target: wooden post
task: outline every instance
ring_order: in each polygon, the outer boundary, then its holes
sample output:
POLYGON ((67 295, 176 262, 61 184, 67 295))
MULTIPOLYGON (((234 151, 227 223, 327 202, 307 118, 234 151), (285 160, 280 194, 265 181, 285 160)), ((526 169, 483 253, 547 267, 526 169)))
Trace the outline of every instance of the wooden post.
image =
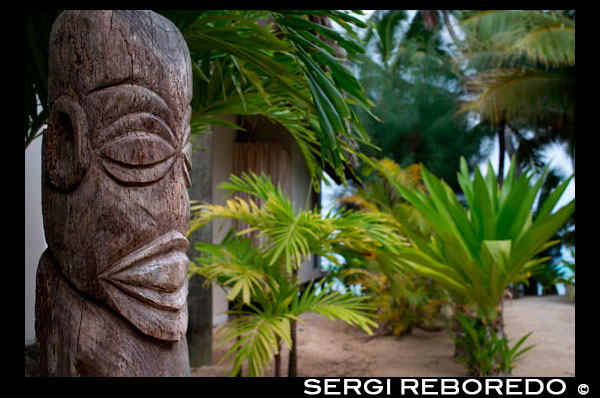
POLYGON ((50 113, 48 129, 43 138, 42 203, 45 235, 48 247, 39 262, 36 284, 36 328, 38 371, 40 376, 189 376, 188 350, 185 336, 188 320, 187 303, 188 241, 185 236, 189 225, 189 201, 188 197, 190 162, 189 124, 191 115, 192 77, 189 52, 181 34, 169 20, 151 11, 85 11, 63 11, 54 23, 50 37, 48 95, 50 113))
MULTIPOLYGON (((213 337, 212 328, 212 288, 204 286, 205 278, 199 275, 195 275, 189 279, 188 294, 188 309, 189 317, 188 321, 187 340, 191 367, 198 367, 206 365, 212 365, 212 341, 213 337)), ((191 175, 192 186, 189 191, 190 198, 198 201, 210 203, 212 199, 212 160, 211 156, 212 140, 212 133, 194 136, 196 143, 192 156, 194 166, 191 175)), ((190 236, 191 242, 212 242, 212 222, 193 232, 190 236)), ((192 261, 201 254, 194 247, 190 247, 188 254, 192 261)))

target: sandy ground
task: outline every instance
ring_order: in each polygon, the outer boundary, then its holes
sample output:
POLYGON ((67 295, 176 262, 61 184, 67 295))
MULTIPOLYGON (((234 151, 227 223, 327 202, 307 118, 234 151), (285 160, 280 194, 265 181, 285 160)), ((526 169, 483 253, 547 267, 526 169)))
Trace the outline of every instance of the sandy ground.
MULTIPOLYGON (((454 344, 445 331, 436 332, 413 331, 412 335, 401 337, 386 336, 370 337, 361 330, 340 322, 332 321, 313 313, 302 315, 303 322, 298 325, 298 377, 440 377, 467 376, 466 368, 453 358, 454 344)), ((524 355, 513 372, 513 376, 528 377, 562 377, 575 375, 575 304, 565 296, 532 297, 528 296, 505 303, 505 330, 512 343, 528 332, 534 331, 526 343, 537 345, 524 355)), ((192 376, 228 376, 230 370, 221 364, 192 369, 192 376)), ((226 349, 222 348, 214 350, 213 363, 217 364, 226 349)), ((282 358, 283 374, 287 374, 287 350, 283 350, 282 358)), ((272 365, 265 375, 270 376, 274 375, 272 365)))

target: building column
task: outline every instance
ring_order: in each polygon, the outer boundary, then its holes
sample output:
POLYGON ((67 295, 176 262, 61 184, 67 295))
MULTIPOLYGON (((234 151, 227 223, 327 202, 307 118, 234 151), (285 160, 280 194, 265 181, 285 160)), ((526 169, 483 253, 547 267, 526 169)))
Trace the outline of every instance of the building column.
MULTIPOLYGON (((190 358, 190 367, 196 367, 212 364, 212 288, 203 286, 205 279, 199 275, 195 275, 189 280, 188 293, 188 308, 189 316, 188 320, 187 339, 190 358)), ((212 132, 191 137, 195 142, 192 158, 191 187, 189 191, 190 200, 210 203, 212 199, 212 163, 211 159, 212 139, 212 132)), ((195 231, 189 236, 190 244, 188 255, 191 262, 201 254, 194 247, 194 242, 212 242, 212 224, 210 223, 195 231)))

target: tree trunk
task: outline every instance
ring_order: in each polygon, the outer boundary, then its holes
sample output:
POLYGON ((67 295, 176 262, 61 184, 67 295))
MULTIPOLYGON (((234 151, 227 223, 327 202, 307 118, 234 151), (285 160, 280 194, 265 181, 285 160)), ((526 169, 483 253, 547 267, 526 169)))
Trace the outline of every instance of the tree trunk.
POLYGON ((517 148, 514 147, 512 140, 512 135, 511 133, 513 130, 509 123, 506 123, 505 136, 505 145, 507 154, 511 160, 514 154, 515 158, 515 162, 514 166, 515 178, 518 179, 521 175, 522 171, 520 165, 519 158, 518 160, 516 156, 517 152, 516 153, 517 148))
POLYGON ((451 24, 451 22, 449 16, 449 11, 447 10, 441 10, 442 12, 442 16, 446 27, 452 40, 459 50, 463 48, 462 44, 458 38, 451 24))
POLYGON ((453 315, 450 327, 450 333, 454 340, 455 344, 455 350, 453 356, 458 357, 464 356, 466 354, 466 350, 464 345, 462 342, 464 338, 464 329, 458 320, 458 313, 465 311, 460 305, 455 303, 454 306, 454 315, 453 315))
POLYGON ((502 300, 499 305, 498 310, 498 314, 497 316, 491 323, 494 328, 496 335, 499 339, 501 339, 505 337, 504 325, 503 312, 504 304, 503 306, 504 300, 502 300))
POLYGON ((288 368, 288 377, 297 377, 297 357, 296 353, 297 347, 297 322, 294 320, 291 321, 290 329, 292 345, 289 355, 288 368))
MULTIPOLYGON (((243 364, 241 364, 239 370, 237 374, 235 374, 235 377, 244 377, 242 376, 243 370, 243 364)), ((241 335, 238 335, 236 338, 236 342, 239 342, 241 338, 241 335)), ((240 349, 238 345, 238 347, 236 351, 239 352, 240 349)), ((240 317, 242 315, 235 315, 236 317, 240 317)))
POLYGON ((281 341, 279 337, 278 336, 276 340, 277 342, 277 349, 278 349, 277 353, 274 358, 275 362, 275 377, 280 377, 281 375, 281 341))
POLYGON ((501 119, 498 131, 499 147, 499 158, 498 175, 497 180, 499 185, 502 186, 504 179, 504 163, 506 148, 505 123, 505 113, 504 111, 501 119))

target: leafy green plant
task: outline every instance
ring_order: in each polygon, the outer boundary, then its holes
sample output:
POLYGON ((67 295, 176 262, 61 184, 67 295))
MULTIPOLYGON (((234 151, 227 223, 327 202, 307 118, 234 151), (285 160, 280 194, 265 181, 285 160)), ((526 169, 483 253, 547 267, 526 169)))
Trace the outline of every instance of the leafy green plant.
POLYGON ((463 333, 452 336, 456 345, 461 345, 465 348, 464 354, 457 357, 460 362, 464 363, 469 370, 472 376, 488 376, 496 374, 510 374, 514 368, 516 363, 522 356, 525 353, 534 347, 534 344, 520 349, 523 344, 530 336, 531 332, 528 333, 521 338, 510 348, 506 335, 498 338, 498 334, 493 325, 479 318, 470 316, 464 313, 459 313, 456 318, 462 327, 463 333))
MULTIPOLYGON (((363 290, 371 299, 373 306, 378 309, 376 319, 380 326, 393 335, 409 334, 416 327, 433 330, 443 327, 444 321, 441 310, 448 302, 447 293, 434 281, 406 270, 400 272, 389 265, 391 255, 383 249, 366 253, 347 250, 340 251, 346 263, 331 273, 330 277, 337 277, 347 284, 360 284, 363 290)), ((410 203, 406 202, 381 174, 377 167, 385 169, 394 179, 419 189, 424 189, 419 165, 412 165, 406 168, 402 168, 392 160, 386 158, 374 161, 378 167, 365 165, 362 172, 362 183, 353 194, 340 197, 338 201, 341 206, 369 212, 380 212, 388 215, 394 220, 396 228, 392 232, 399 245, 406 244, 406 239, 399 225, 403 225, 421 236, 428 236, 431 232, 423 218, 410 203)))
POLYGON ((354 29, 367 26, 350 11, 322 10, 221 10, 182 11, 162 10, 159 12, 172 20, 183 34, 191 53, 194 78, 194 94, 192 102, 192 131, 201 132, 214 123, 244 131, 242 125, 226 121, 221 115, 262 115, 283 125, 298 144, 312 178, 315 189, 319 190, 319 176, 327 164, 341 180, 345 181, 344 171, 356 149, 349 143, 358 142, 368 145, 369 138, 352 105, 367 111, 372 104, 358 81, 343 62, 365 52, 354 29), (340 25, 348 34, 343 35, 330 27, 332 21, 340 25))
POLYGON ((362 287, 362 292, 368 296, 372 307, 377 309, 374 320, 388 333, 397 336, 410 334, 415 327, 431 331, 443 329, 444 320, 441 314, 441 309, 448 301, 444 291, 430 280, 411 273, 399 274, 384 274, 377 265, 367 264, 363 260, 360 265, 354 263, 340 273, 341 279, 346 285, 358 284, 362 287))
POLYGON ((535 347, 535 345, 530 345, 520 349, 526 340, 531 336, 532 332, 529 332, 518 340, 511 348, 508 344, 508 340, 505 335, 502 339, 497 339, 496 334, 493 335, 499 346, 498 350, 500 358, 499 362, 500 364, 499 368, 501 372, 510 374, 515 367, 517 362, 520 360, 523 354, 535 347))
POLYGON ((461 159, 461 170, 458 176, 468 207, 463 206, 449 186, 423 168, 423 179, 428 192, 412 189, 399 183, 392 178, 388 178, 390 182, 425 218, 433 231, 433 236, 424 239, 405 227, 404 232, 410 239, 412 246, 399 248, 400 253, 396 264, 437 281, 449 291, 457 303, 474 303, 477 317, 493 324, 497 332, 504 336, 501 302, 505 291, 509 284, 524 280, 535 265, 544 262, 547 258, 534 258, 538 254, 558 242, 549 240, 574 212, 574 201, 551 213, 570 180, 566 180, 550 193, 533 220, 532 213, 533 203, 542 185, 547 168, 536 182, 532 183, 533 174, 525 173, 516 179, 514 170, 515 162, 513 158, 506 180, 500 189, 490 162, 486 178, 477 167, 471 180, 465 159, 461 159))
POLYGON ((551 213, 570 180, 564 181, 548 196, 536 218, 532 221, 532 205, 544 179, 545 173, 531 186, 533 174, 525 173, 516 179, 514 173, 514 158, 503 186, 499 189, 493 169, 488 161, 488 171, 485 180, 477 166, 472 180, 469 175, 466 161, 461 158, 461 169, 458 178, 468 205, 468 210, 459 202, 455 194, 444 181, 438 179, 423 168, 423 178, 428 192, 411 189, 391 180, 390 181, 423 215, 434 232, 431 238, 423 239, 408 229, 403 230, 414 245, 401 248, 400 263, 418 273, 438 281, 454 294, 465 297, 476 304, 488 316, 495 313, 508 284, 523 280, 532 267, 546 260, 546 258, 532 260, 536 254, 557 243, 548 240, 564 223, 574 210, 574 201, 551 213))
POLYGON ((222 327, 224 343, 235 341, 225 357, 232 365, 232 374, 237 374, 243 363, 247 363, 250 376, 262 376, 270 361, 278 355, 281 341, 292 349, 291 325, 303 312, 311 311, 358 326, 369 333, 376 324, 371 318, 368 297, 344 294, 326 289, 317 289, 311 284, 302 293, 293 274, 310 254, 321 254, 337 262, 333 254, 338 247, 353 247, 364 251, 394 247, 395 242, 390 233, 390 221, 385 215, 357 212, 340 212, 323 216, 316 210, 294 210, 290 198, 265 175, 251 174, 230 177, 230 181, 218 186, 231 194, 241 191, 261 200, 260 207, 251 199, 245 201, 237 197, 230 198, 225 205, 200 204, 192 207, 193 217, 189 233, 207 223, 222 218, 246 222, 250 227, 235 234, 230 233, 221 244, 199 243, 195 246, 204 254, 190 268, 190 275, 197 273, 229 290, 228 299, 235 304, 230 314, 238 316, 222 327), (253 247, 249 239, 242 237, 254 231, 258 232, 258 246, 253 247))

